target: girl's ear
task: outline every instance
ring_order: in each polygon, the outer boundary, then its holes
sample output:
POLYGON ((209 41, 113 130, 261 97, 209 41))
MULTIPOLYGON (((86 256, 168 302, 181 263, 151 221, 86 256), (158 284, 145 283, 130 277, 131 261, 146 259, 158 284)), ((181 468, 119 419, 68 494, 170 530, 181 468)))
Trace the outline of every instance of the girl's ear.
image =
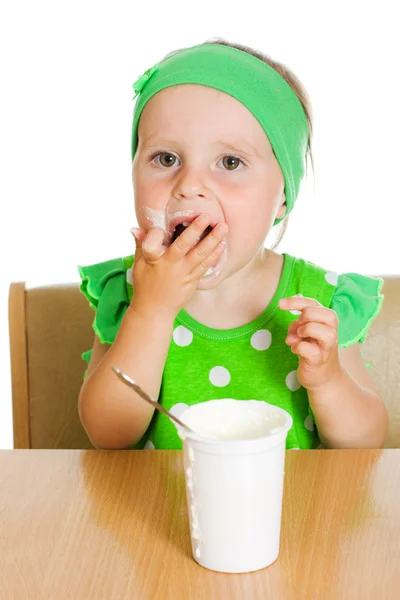
POLYGON ((280 219, 284 217, 286 213, 286 198, 285 193, 283 193, 282 198, 281 204, 279 208, 277 213, 276 218, 280 219))

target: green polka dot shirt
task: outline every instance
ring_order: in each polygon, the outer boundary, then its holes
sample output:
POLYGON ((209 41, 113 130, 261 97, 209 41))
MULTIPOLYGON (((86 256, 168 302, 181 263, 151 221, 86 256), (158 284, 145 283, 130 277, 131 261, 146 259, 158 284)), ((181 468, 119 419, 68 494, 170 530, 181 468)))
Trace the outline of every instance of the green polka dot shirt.
MULTIPOLYGON (((314 298, 324 306, 334 309, 339 317, 339 348, 364 341, 371 322, 380 310, 383 298, 381 291, 383 280, 352 273, 340 274, 323 269, 309 262, 284 253, 284 264, 279 284, 270 303, 256 319, 242 326, 227 330, 209 328, 192 318, 185 310, 181 310, 176 317, 162 380, 159 401, 163 406, 178 416, 190 405, 214 399, 231 398, 242 400, 250 399, 264 401, 278 406, 289 412, 293 419, 293 425, 287 436, 287 449, 314 449, 320 446, 319 436, 309 403, 307 391, 299 384, 296 374, 298 359, 284 342, 291 322, 298 318, 299 311, 283 311, 278 306, 279 300, 284 297, 299 296, 314 298)), ((112 344, 127 308, 133 296, 132 277, 133 255, 79 268, 81 279, 81 290, 95 311, 93 328, 102 343, 112 344)), ((156 410, 151 423, 143 438, 133 448, 182 449, 182 442, 172 421, 156 410)), ((81 355, 89 362, 92 350, 81 355)))

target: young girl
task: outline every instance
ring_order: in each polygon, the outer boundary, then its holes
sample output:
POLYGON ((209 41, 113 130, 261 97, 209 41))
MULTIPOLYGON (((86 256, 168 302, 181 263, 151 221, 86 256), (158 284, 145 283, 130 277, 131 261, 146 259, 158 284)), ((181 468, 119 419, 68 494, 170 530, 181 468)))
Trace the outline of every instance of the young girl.
POLYGON ((301 259, 265 248, 263 243, 272 227, 286 220, 295 203, 310 147, 312 127, 306 92, 290 70, 250 49, 218 40, 175 52, 147 71, 133 86, 138 98, 135 105, 132 132, 133 183, 138 227, 132 230, 136 243, 136 255, 79 268, 82 279, 81 289, 96 312, 93 327, 96 334, 93 349, 83 355, 90 362, 79 400, 80 418, 93 444, 99 448, 135 448, 180 449, 182 444, 173 422, 153 409, 117 378, 111 367, 115 365, 135 379, 144 390, 178 416, 189 405, 217 398, 256 399, 280 406, 292 415, 294 423, 287 437, 287 448, 341 448, 382 447, 387 431, 387 412, 362 361, 360 345, 382 304, 382 281, 352 273, 338 275, 301 259))

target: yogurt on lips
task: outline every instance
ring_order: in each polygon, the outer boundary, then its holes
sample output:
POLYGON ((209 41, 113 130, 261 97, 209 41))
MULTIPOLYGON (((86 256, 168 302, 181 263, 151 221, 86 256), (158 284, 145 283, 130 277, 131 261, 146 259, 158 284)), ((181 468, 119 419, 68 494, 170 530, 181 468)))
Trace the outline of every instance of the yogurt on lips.
MULTIPOLYGON (((145 220, 150 222, 151 227, 156 227, 162 229, 164 233, 163 245, 168 247, 172 244, 173 232, 177 224, 189 224, 201 213, 192 209, 172 212, 164 211, 158 211, 146 206, 139 208, 145 220)), ((218 277, 222 270, 226 262, 227 256, 227 246, 223 253, 215 264, 210 267, 205 274, 201 277, 200 282, 207 283, 218 277)))
POLYGON ((140 212, 142 213, 146 221, 150 222, 151 227, 161 228, 164 232, 164 236, 163 245, 168 246, 170 245, 172 236, 168 232, 167 224, 167 220, 165 211, 157 211, 149 207, 144 206, 139 208, 140 212))

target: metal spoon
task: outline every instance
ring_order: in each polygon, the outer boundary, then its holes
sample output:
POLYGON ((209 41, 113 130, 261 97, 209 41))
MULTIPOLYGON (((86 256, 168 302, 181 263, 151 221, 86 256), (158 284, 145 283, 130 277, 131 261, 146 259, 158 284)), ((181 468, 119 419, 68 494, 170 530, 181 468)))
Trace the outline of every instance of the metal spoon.
POLYGON ((177 417, 167 410, 157 402, 150 397, 135 381, 126 374, 116 367, 112 365, 112 369, 125 384, 131 387, 145 400, 155 408, 170 418, 187 431, 191 433, 195 433, 190 427, 185 424, 177 417))

